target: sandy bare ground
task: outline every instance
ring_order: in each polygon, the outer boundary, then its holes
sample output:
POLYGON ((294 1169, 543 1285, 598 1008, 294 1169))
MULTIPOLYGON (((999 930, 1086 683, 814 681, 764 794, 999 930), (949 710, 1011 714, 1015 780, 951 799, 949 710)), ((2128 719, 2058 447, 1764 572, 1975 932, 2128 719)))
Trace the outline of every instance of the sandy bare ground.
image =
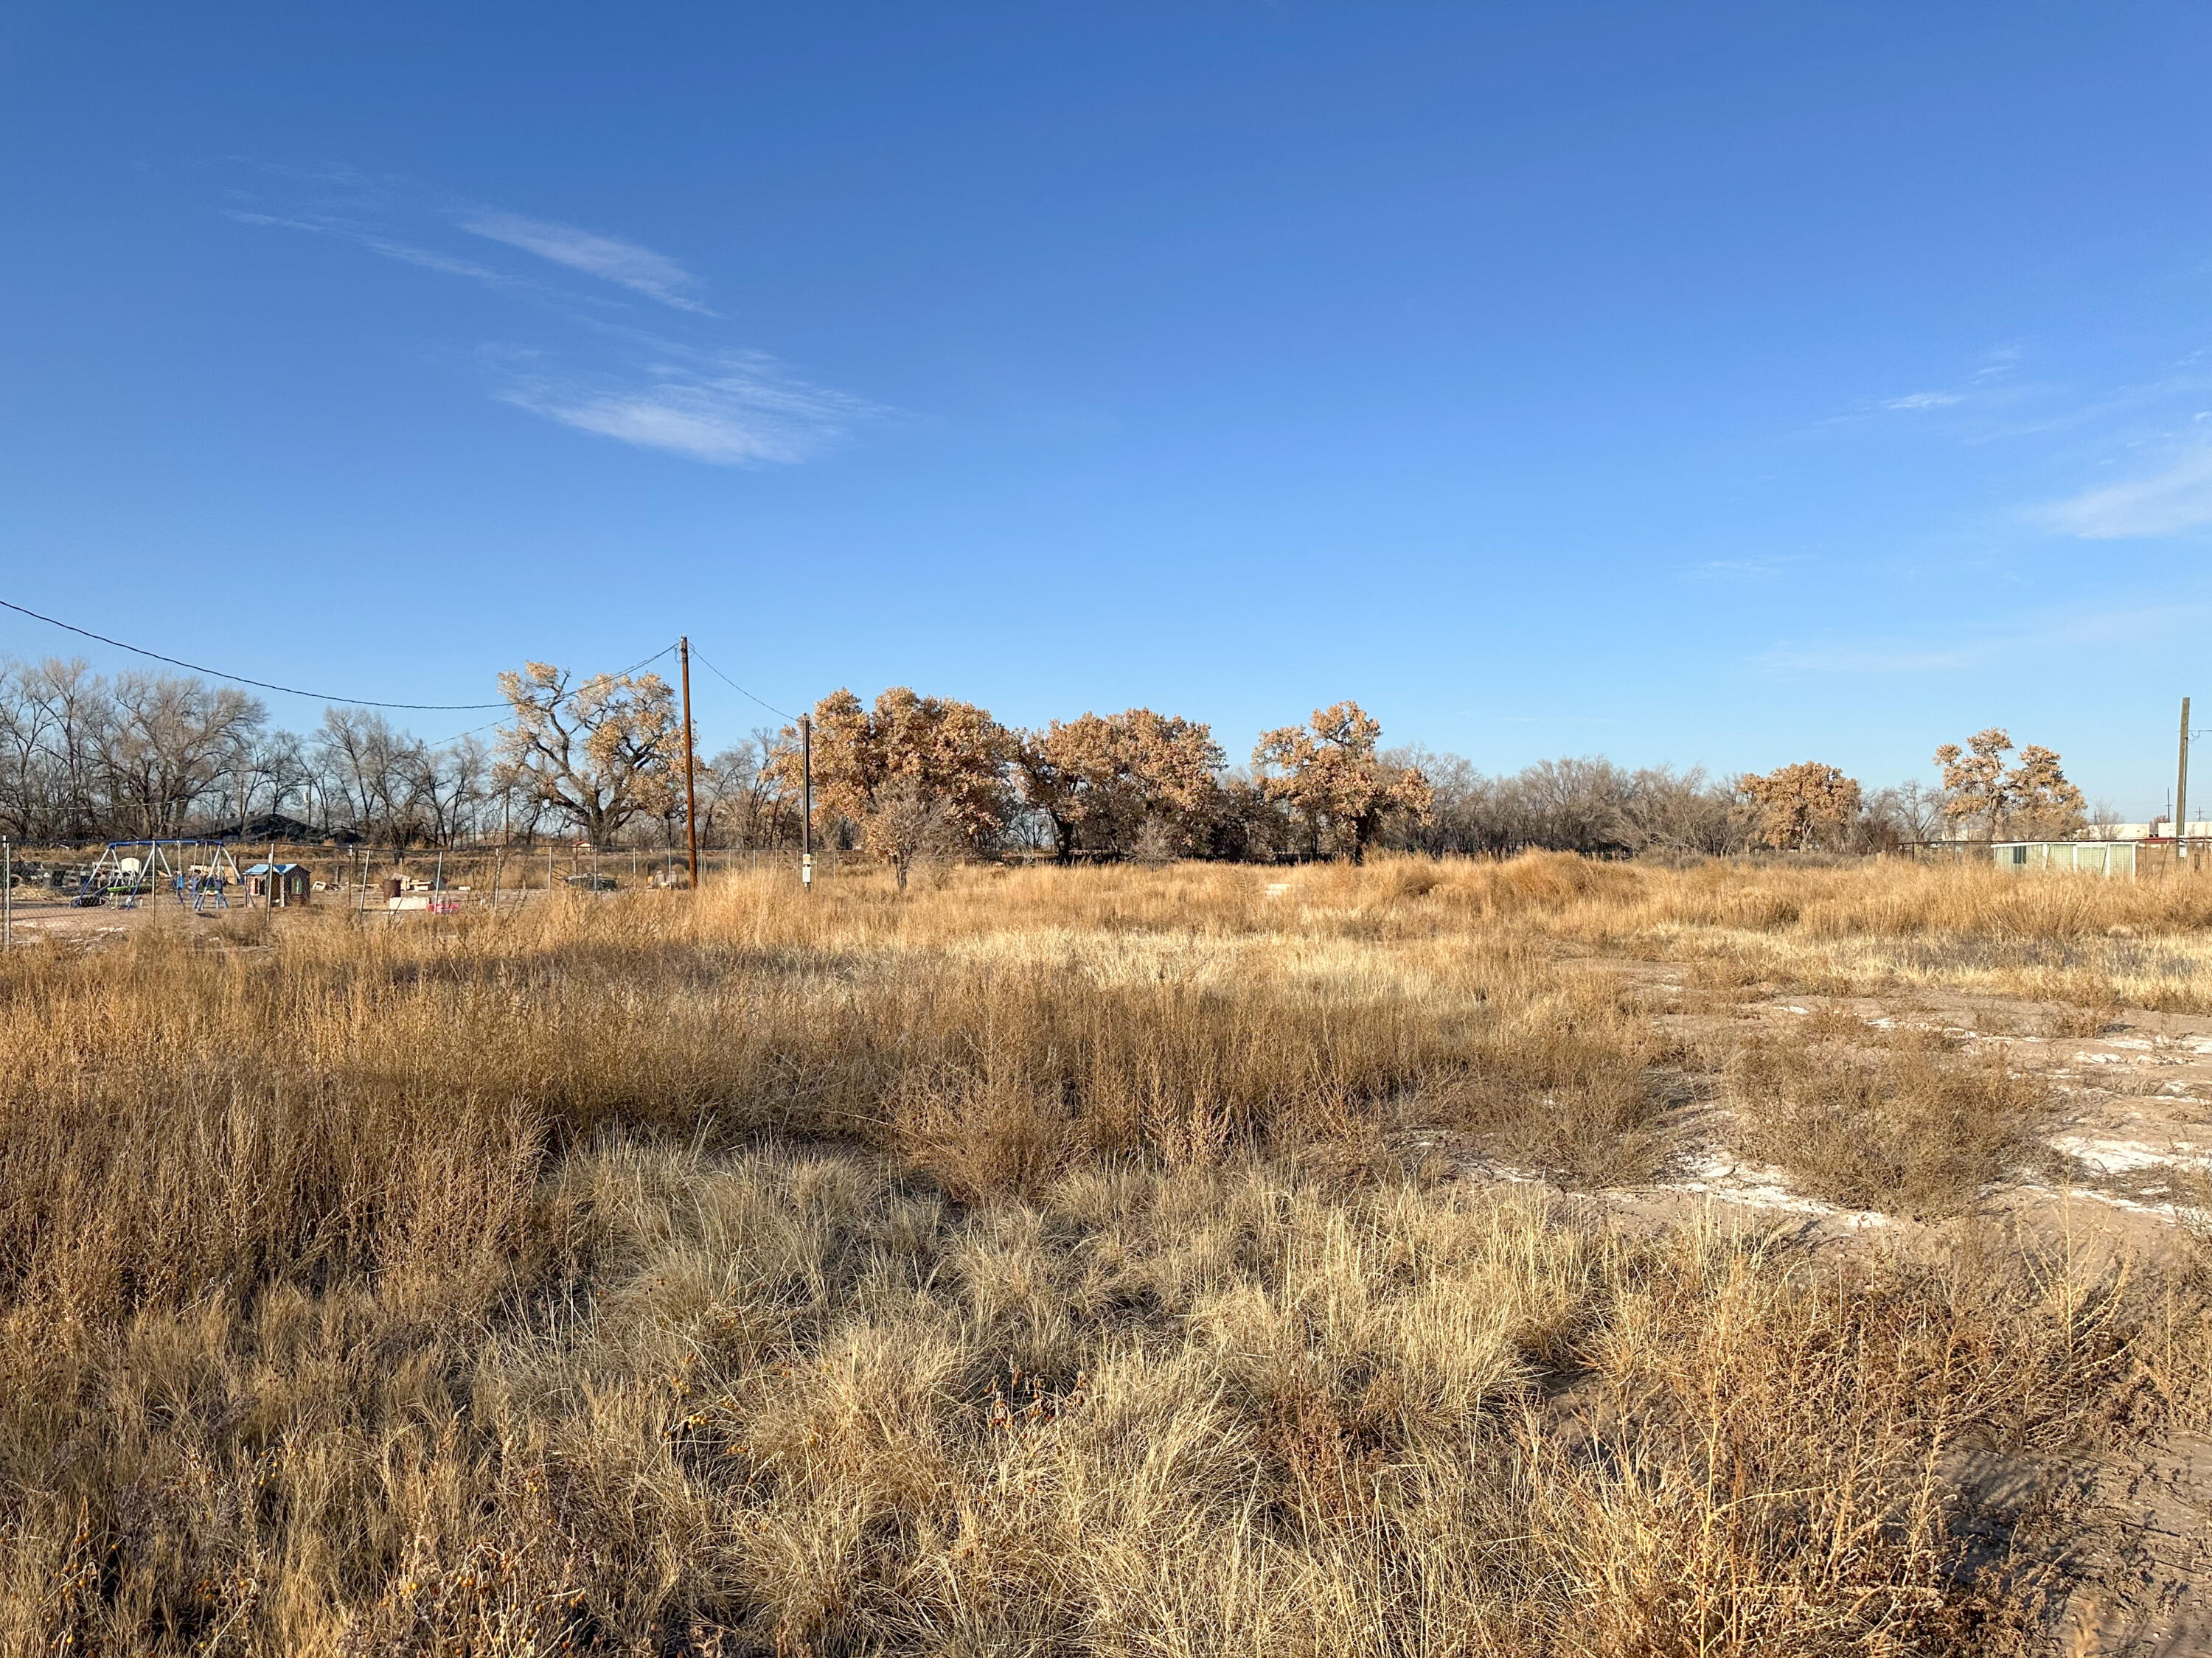
MULTIPOLYGON (((1763 1035, 1784 1041, 1814 1029, 1846 1054, 1862 1030, 1868 1052, 1897 1033, 1920 1032, 1960 1055, 1988 1058, 2044 1082, 2053 1107, 2019 1164, 1978 1192, 1966 1215, 1939 1220, 1827 1202, 1786 1170, 1747 1154, 1718 1078, 1695 1067, 1663 1075, 1665 1162, 1649 1181, 1565 1194, 1626 1229, 1716 1221, 1771 1240, 1811 1272, 1844 1253, 1952 1257, 1977 1247, 2125 1269, 2130 1261, 2188 1262, 2212 1230, 2212 1017, 2117 1008, 2095 1017, 2059 1004, 1923 988, 1869 997, 1752 991, 1717 997, 1684 963, 1620 959, 1595 963, 1618 975, 1660 1029, 1708 1048, 1763 1035)), ((2082 1543, 2068 1567, 2074 1587, 2063 1621, 2061 1649, 2084 1654, 2212 1654, 2212 1442, 2179 1432, 2113 1461, 2059 1458, 2057 1478, 2074 1482, 2082 1543)), ((228 948, 251 945, 258 914, 241 908, 199 915, 166 906, 18 911, 18 944, 50 940, 94 951, 117 947, 148 928, 172 927, 228 948)), ((1544 1186, 1544 1173, 1500 1161, 1464 1133, 1415 1127, 1391 1135, 1390 1148, 1410 1173, 1470 1185, 1544 1186)), ((1949 1475, 1996 1503, 2019 1481, 2053 1479, 2050 1460, 2037 1467, 1961 1451, 1949 1475)), ((434 923, 430 916, 370 911, 375 922, 405 927, 434 923)))
MULTIPOLYGON (((1923 1253, 1957 1249, 1962 1233, 2002 1248, 2031 1248, 2124 1269, 2128 1260, 2179 1258, 2212 1236, 2212 1017, 2124 1009, 2078 1035, 2051 1029, 2090 1023, 2077 1011, 2009 999, 1916 993, 1893 999, 1789 994, 1756 996, 1722 1011, 1684 1009, 1681 981, 1671 967, 1621 962, 1618 969, 1661 1025, 1698 1038, 1764 1024, 1778 1035, 1809 1021, 1860 1021, 1870 1034, 1911 1028, 2044 1079, 2057 1106, 2043 1139, 2041 1163, 1985 1187, 1968 1217, 1940 1227, 1906 1215, 1842 1207, 1798 1188, 1787 1170, 1748 1158, 1730 1145, 1731 1119, 1710 1079, 1684 1081, 1668 1126, 1676 1148, 1656 1181, 1579 1194, 1615 1223, 1639 1230, 1709 1216, 1762 1236, 1814 1262, 1838 1250, 1923 1253)), ((2154 1444, 2124 1464, 2087 1460, 2072 1470, 2085 1510, 2097 1517, 2060 1630, 2069 1653, 2166 1657, 2212 1653, 2212 1440, 2185 1433, 2154 1444)), ((1392 1147, 1408 1169, 1477 1184, 1542 1185, 1542 1175, 1488 1157, 1467 1138, 1440 1128, 1400 1134, 1392 1147)), ((2020 1470, 1996 1461, 1966 1471, 1968 1481, 1997 1493, 2020 1470)))

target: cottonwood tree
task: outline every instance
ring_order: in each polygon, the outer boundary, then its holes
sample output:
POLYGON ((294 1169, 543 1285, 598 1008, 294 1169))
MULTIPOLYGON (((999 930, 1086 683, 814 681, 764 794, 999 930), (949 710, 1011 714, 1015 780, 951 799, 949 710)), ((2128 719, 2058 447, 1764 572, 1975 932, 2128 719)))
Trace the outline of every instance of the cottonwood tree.
POLYGON ((1925 841, 1936 839, 1944 820, 1948 795, 1939 788, 1930 788, 1917 780, 1911 780, 1881 791, 1868 802, 1868 814, 1884 839, 1897 841, 1925 841))
POLYGON ((50 807, 48 832, 55 838, 72 841, 89 837, 106 827, 107 802, 100 760, 115 715, 106 681, 81 659, 47 659, 34 669, 25 666, 19 681, 26 695, 38 701, 51 717, 48 743, 50 807))
POLYGON ((427 815, 433 835, 441 843, 452 844, 459 839, 465 823, 473 820, 479 807, 489 799, 494 762, 483 744, 471 733, 434 752, 425 750, 416 791, 417 805, 427 815))
POLYGON ((748 847, 778 844, 785 840, 796 782, 787 791, 777 762, 783 744, 774 727, 756 728, 749 738, 720 751, 701 773, 698 788, 702 843, 748 847))
POLYGON ((1934 762, 1942 768, 1942 783, 1948 797, 1943 809, 1947 821, 1958 827, 1980 820, 1987 839, 1995 840, 2011 801, 2004 756, 2014 747, 2005 730, 1989 727, 1970 738, 1964 750, 1956 744, 1944 744, 1935 751, 1934 762))
POLYGON ((1954 824, 1980 823, 1985 840, 2006 832, 2030 838, 2064 838, 2087 825, 2086 804, 2079 791, 2064 775, 2059 755, 2034 744, 2019 750, 2019 762, 2008 770, 2003 758, 2014 747, 2005 730, 1991 727, 1973 735, 1963 752, 1958 744, 1945 744, 1935 752, 1935 763, 1942 768, 1942 784, 1948 796, 1942 810, 1954 824))
POLYGON ((1745 774, 1737 780, 1737 789, 1748 807, 1753 836, 1761 844, 1778 850, 1838 849, 1847 843, 1862 811, 1863 792, 1859 783, 1832 765, 1810 761, 1786 766, 1765 774, 1745 774))
POLYGON ((52 819, 58 790, 54 752, 58 720, 55 712, 39 693, 38 671, 28 665, 0 664, 0 824, 19 845, 33 836, 38 825, 52 819))
POLYGON ((2086 803, 2079 789, 2065 777, 2059 755, 2047 748, 2031 744, 2020 750, 2020 759, 2008 780, 2013 797, 2009 829, 2014 835, 2027 839, 2067 839, 2087 826, 2086 803))
POLYGON ((1533 762, 1513 779, 1510 797, 1519 811, 1518 843, 1540 845, 1590 856, 1620 856, 1638 850, 1625 825, 1625 811, 1633 783, 1629 772, 1601 756, 1570 756, 1533 762))
POLYGON ((91 839, 236 831, 242 814, 298 812, 326 829, 346 825, 398 841, 430 833, 448 842, 507 816, 504 800, 483 789, 483 750, 465 738, 437 751, 370 709, 330 708, 311 738, 270 727, 257 700, 196 677, 122 676, 109 681, 79 660, 23 663, 0 657, 0 834, 27 841, 77 842, 91 839))
POLYGON ((239 690, 180 677, 129 674, 118 677, 111 691, 113 716, 105 730, 100 761, 110 799, 118 816, 145 836, 179 833, 196 805, 218 790, 221 780, 233 774, 250 751, 267 717, 263 703, 239 690))
POLYGON ((392 726, 383 714, 374 709, 327 708, 314 738, 315 759, 327 783, 325 800, 335 796, 351 827, 363 835, 386 837, 398 845, 411 840, 418 820, 419 795, 425 774, 431 763, 427 745, 392 726))
POLYGON ((500 689, 514 709, 515 723, 497 736, 501 777, 521 786, 536 802, 574 824, 592 845, 606 845, 622 827, 641 815, 656 815, 669 810, 678 786, 675 774, 683 762, 683 740, 670 687, 656 675, 594 675, 578 682, 553 665, 533 662, 499 676, 500 689))
POLYGON ((1395 813, 1425 819, 1433 810, 1433 790, 1419 769, 1391 766, 1377 756, 1380 722, 1348 700, 1315 712, 1308 727, 1286 726, 1264 733, 1253 751, 1253 766, 1263 798, 1287 805, 1305 824, 1310 847, 1360 861, 1384 821, 1395 813))
MULTIPOLYGON (((957 700, 921 696, 903 686, 880 692, 871 708, 844 688, 819 701, 813 709, 813 775, 817 812, 852 824, 865 847, 890 864, 904 884, 906 855, 896 850, 909 840, 903 828, 921 813, 937 825, 931 834, 979 851, 994 844, 1004 831, 1010 805, 1006 772, 1014 746, 1010 734, 979 707, 957 700), (887 812, 888 817, 870 839, 871 821, 887 812)), ((796 731, 787 730, 771 767, 783 786, 795 793, 799 782, 796 731)))
POLYGON ((1186 855, 1203 842, 1218 811, 1223 755, 1206 725, 1139 708, 1106 717, 1087 712, 1078 720, 1020 734, 1012 754, 1026 804, 1052 825, 1057 857, 1065 863, 1080 847, 1120 858, 1137 854, 1186 855))

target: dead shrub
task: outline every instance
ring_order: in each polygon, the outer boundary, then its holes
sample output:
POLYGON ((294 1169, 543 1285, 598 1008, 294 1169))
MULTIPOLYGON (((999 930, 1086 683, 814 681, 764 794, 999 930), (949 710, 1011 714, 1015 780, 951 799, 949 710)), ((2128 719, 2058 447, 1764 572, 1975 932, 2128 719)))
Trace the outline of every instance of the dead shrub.
POLYGON ((2057 1003, 2044 1009, 2038 1022, 2042 1034, 2049 1036, 2085 1038, 2100 1035, 2118 1022, 2124 1011, 2110 999, 2108 987, 2100 987, 2081 1001, 2057 1003))
MULTIPOLYGON (((1631 1240, 1559 1198, 1402 1179, 1382 1151, 1408 1123, 1455 1122, 1498 1154, 1589 1184, 1642 1178, 1665 1151, 1662 1089, 1682 1053, 1589 957, 1635 944, 1706 956, 1714 981, 1893 971, 1900 928, 1970 926, 1980 904, 2021 935, 2012 955, 1954 950, 1932 930, 1926 982, 2055 970, 2035 952, 2114 950, 2106 916, 2166 926, 2187 908, 2165 898, 1952 893, 1917 870, 1656 870, 1546 858, 1299 871, 1279 901, 1248 869, 954 870, 900 901, 889 876, 727 884, 364 931, 327 911, 276 916, 266 948, 183 949, 167 933, 92 957, 17 951, 0 969, 0 1652, 1346 1652, 1717 1653, 2008 1652, 2028 1639, 2038 1574, 2080 1534, 2046 1497, 2066 1465, 2200 1406, 2204 1299, 2185 1277, 2125 1293, 2067 1260, 1983 1259, 1970 1273, 1843 1264, 1809 1273, 1709 1224, 1631 1240), (1961 1446, 2014 1460, 2030 1495, 1992 1509, 1955 1473, 1961 1446)), ((1942 1212, 2024 1150, 2043 1108, 2033 1087, 1936 1044, 1824 1022, 1767 1053, 1748 1035, 1725 1083, 1756 1149, 1839 1200, 1942 1212)))
POLYGON ((1744 1152, 1788 1169, 1819 1196, 1845 1206, 1930 1216, 1958 1213, 1972 1206, 1984 1188, 2033 1153, 2051 1106, 2040 1081, 2008 1071, 1998 1057, 1967 1059, 1948 1053, 1941 1040, 1905 1032, 1872 1054, 1805 1042, 1744 1045, 1729 1060, 1723 1084, 1735 1125, 1732 1138, 1744 1152))

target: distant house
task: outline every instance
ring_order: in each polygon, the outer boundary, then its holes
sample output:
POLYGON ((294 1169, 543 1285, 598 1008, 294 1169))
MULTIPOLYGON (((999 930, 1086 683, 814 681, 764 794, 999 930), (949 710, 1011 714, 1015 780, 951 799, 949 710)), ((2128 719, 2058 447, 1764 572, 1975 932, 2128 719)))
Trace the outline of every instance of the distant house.
POLYGON ((351 845, 359 843, 366 837, 349 829, 324 829, 287 815, 271 812, 247 820, 242 835, 236 829, 226 829, 216 838, 247 842, 351 845))

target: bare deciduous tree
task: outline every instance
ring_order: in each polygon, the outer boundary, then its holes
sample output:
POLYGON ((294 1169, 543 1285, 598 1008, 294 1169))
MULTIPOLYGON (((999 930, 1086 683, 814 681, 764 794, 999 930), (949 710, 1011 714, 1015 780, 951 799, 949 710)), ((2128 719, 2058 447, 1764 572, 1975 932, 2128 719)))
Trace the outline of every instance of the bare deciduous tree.
POLYGON ((702 843, 750 847, 782 844, 790 838, 795 816, 776 762, 782 744, 774 728, 757 728, 747 738, 717 753, 700 775, 698 796, 702 843))
POLYGON ((394 728, 382 713, 370 708, 328 708, 313 741, 319 766, 326 779, 325 806, 336 798, 331 819, 364 835, 404 844, 421 833, 420 792, 429 762, 427 747, 420 740, 394 728))
POLYGON ((544 807, 572 823, 592 845, 605 845, 631 819, 665 811, 678 786, 674 773, 682 762, 682 738, 671 689, 657 675, 593 675, 578 683, 553 665, 533 662, 499 676, 500 689, 514 709, 516 722, 498 734, 502 774, 523 786, 544 807))
POLYGON ((910 871, 917 862, 952 855, 963 847, 963 837, 954 823, 951 805, 946 798, 927 793, 917 774, 902 772, 875 790, 860 827, 863 847, 893 870, 899 890, 907 889, 910 871))
POLYGON ((116 716, 106 730, 101 759, 111 799, 139 834, 150 836, 180 833, 195 805, 243 762, 267 717, 263 704, 241 691, 180 677, 129 674, 117 677, 110 692, 116 716))

